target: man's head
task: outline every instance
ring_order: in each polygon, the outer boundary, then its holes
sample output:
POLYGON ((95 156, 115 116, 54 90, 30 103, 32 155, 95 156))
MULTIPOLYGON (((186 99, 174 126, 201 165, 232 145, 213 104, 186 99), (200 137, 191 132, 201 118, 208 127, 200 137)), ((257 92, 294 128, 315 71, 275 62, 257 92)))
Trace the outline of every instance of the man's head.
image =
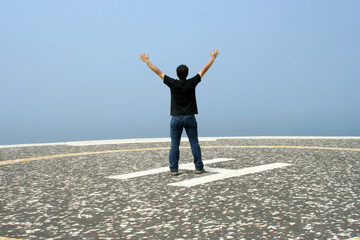
POLYGON ((188 75, 188 67, 185 65, 181 65, 177 67, 176 72, 177 70, 177 75, 179 78, 180 79, 186 80, 186 78, 188 75))

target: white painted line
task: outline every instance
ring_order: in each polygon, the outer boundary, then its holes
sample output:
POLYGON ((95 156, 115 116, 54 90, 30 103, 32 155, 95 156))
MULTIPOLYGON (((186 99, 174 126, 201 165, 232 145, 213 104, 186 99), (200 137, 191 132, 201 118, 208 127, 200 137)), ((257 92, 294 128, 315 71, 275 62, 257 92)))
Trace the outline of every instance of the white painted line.
MULTIPOLYGON (((26 144, 4 145, 0 145, 0 148, 11 148, 22 147, 53 146, 59 145, 74 146, 85 146, 100 145, 121 144, 143 143, 162 143, 171 142, 171 138, 141 138, 137 139, 123 139, 103 140, 81 141, 68 142, 46 143, 26 144)), ((210 137, 200 137, 199 140, 200 142, 205 141, 216 141, 217 139, 218 138, 210 137)), ((182 137, 181 142, 188 142, 188 138, 186 137, 182 137)))
POLYGON ((288 140, 288 139, 292 140, 297 139, 301 139, 305 140, 308 139, 331 140, 335 140, 340 139, 338 140, 347 139, 359 140, 360 138, 359 136, 235 136, 233 137, 217 137, 217 140, 222 140, 222 139, 226 140, 230 140, 235 139, 233 140, 240 139, 244 140, 251 139, 259 140, 264 139, 264 140, 269 139, 269 140, 276 139, 274 140, 281 139, 288 140))
POLYGON ((15 148, 28 147, 45 146, 52 146, 63 145, 67 144, 63 142, 59 142, 57 143, 42 143, 26 144, 22 144, 6 145, 0 145, 0 149, 5 148, 15 148))
POLYGON ((163 172, 165 172, 169 170, 169 167, 161 167, 163 168, 152 169, 144 171, 140 171, 127 174, 111 176, 110 176, 106 178, 115 179, 119 179, 123 180, 133 178, 140 177, 148 175, 157 174, 163 172))
MULTIPOLYGON (((46 143, 24 144, 4 145, 0 145, 0 149, 3 148, 17 148, 21 147, 52 146, 56 145, 79 146, 103 145, 112 144, 118 144, 141 143, 150 143, 167 142, 171 142, 170 138, 141 138, 137 139, 124 139, 104 140, 84 141, 64 142, 46 143)), ((198 141, 215 141, 220 140, 253 139, 257 140, 262 139, 322 139, 335 139, 333 140, 340 139, 348 139, 359 140, 360 138, 359 136, 330 136, 326 137, 322 136, 245 136, 243 137, 200 137, 198 141)), ((188 141, 187 137, 183 137, 181 142, 186 142, 188 141)))
POLYGON ((256 173, 284 167, 290 166, 293 164, 283 163, 271 163, 273 164, 259 165, 261 166, 250 167, 236 170, 222 169, 212 168, 209 170, 213 171, 218 172, 217 174, 213 174, 213 175, 196 178, 168 184, 169 185, 173 186, 177 186, 190 187, 202 184, 225 179, 229 178, 242 176, 244 175, 256 173))
MULTIPOLYGON (((111 176, 110 176, 106 178, 115 179, 119 179, 123 180, 133 178, 140 177, 148 175, 157 174, 163 172, 165 172, 169 170, 169 167, 162 167, 160 168, 152 169, 148 170, 135 172, 126 174, 111 176)), ((209 164, 223 162, 232 160, 234 159, 224 158, 217 158, 219 159, 204 160, 203 163, 205 164, 209 164)), ((194 170, 194 164, 192 163, 188 163, 186 164, 181 164, 179 167, 180 171, 182 169, 187 169, 194 170)))
MULTIPOLYGON (((66 145, 75 146, 83 146, 100 145, 117 144, 121 144, 140 143, 154 143, 167 142, 171 142, 171 138, 147 138, 143 139, 127 139, 109 140, 89 141, 74 142, 70 142, 66 143, 66 145)), ((199 141, 216 141, 216 138, 199 138, 199 141)), ((180 142, 189 142, 187 137, 182 137, 180 142)))

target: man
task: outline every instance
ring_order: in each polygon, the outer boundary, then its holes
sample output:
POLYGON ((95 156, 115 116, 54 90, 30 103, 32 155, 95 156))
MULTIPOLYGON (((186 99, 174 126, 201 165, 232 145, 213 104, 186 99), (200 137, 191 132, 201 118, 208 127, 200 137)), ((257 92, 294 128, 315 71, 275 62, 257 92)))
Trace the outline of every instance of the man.
POLYGON ((169 155, 169 160, 170 170, 168 173, 171 175, 178 175, 178 165, 180 153, 179 149, 182 132, 184 127, 190 143, 195 165, 195 173, 201 174, 205 172, 204 166, 201 157, 201 151, 198 140, 198 135, 197 124, 195 116, 198 112, 196 101, 195 89, 197 85, 201 80, 204 75, 212 65, 214 61, 219 54, 218 49, 214 50, 210 54, 211 58, 201 70, 200 72, 193 77, 187 80, 188 70, 187 65, 182 65, 178 66, 177 71, 178 81, 166 75, 158 68, 149 61, 149 54, 145 55, 145 51, 139 54, 139 58, 146 63, 149 68, 162 79, 166 85, 170 88, 171 94, 171 115, 172 117, 170 125, 171 147, 169 155))

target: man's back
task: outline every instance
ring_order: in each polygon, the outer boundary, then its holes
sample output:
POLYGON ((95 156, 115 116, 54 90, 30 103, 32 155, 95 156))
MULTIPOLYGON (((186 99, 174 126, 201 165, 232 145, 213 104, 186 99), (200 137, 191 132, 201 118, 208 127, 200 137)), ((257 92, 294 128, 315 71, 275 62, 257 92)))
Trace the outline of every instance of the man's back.
POLYGON ((198 74, 191 79, 185 80, 176 80, 166 75, 164 77, 164 83, 170 88, 171 92, 171 116, 198 114, 195 89, 197 85, 201 80, 200 75, 198 74))

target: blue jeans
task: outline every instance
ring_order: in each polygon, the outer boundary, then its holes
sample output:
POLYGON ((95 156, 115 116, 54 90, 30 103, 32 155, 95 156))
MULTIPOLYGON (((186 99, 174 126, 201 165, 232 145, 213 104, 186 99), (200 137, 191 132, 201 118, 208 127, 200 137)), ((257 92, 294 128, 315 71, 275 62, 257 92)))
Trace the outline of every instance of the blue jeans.
POLYGON ((194 160, 195 168, 197 170, 203 170, 203 163, 201 159, 201 151, 200 146, 198 140, 198 132, 197 123, 196 119, 194 115, 187 115, 185 116, 172 116, 170 125, 171 147, 169 157, 170 170, 173 172, 178 172, 178 165, 180 154, 179 148, 180 144, 181 136, 184 128, 185 128, 190 144, 194 160))

